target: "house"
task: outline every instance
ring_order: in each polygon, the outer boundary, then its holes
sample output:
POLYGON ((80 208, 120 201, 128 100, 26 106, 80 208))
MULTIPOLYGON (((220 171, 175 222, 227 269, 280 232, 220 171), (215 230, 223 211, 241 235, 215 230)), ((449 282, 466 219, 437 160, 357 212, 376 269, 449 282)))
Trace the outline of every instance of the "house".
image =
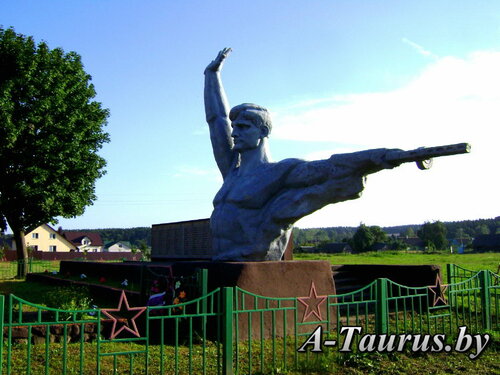
POLYGON ((473 246, 474 251, 480 252, 489 251, 500 251, 500 234, 490 234, 488 235, 479 235, 475 237, 472 243, 472 248, 473 246))
POLYGON ((107 252, 130 252, 132 251, 132 247, 130 243, 126 241, 120 241, 118 242, 111 242, 107 244, 106 245, 104 251, 107 252))
MULTIPOLYGON (((25 239, 26 247, 35 250, 33 251, 54 252, 66 252, 75 251, 76 247, 59 232, 47 224, 42 224, 42 225, 31 231, 25 235, 25 239)), ((13 250, 16 250, 15 242, 13 240, 12 245, 13 250)))
POLYGON ((385 251, 390 250, 388 244, 381 242, 376 242, 371 246, 370 251, 385 251))
POLYGON ((353 251, 351 247, 348 243, 328 243, 318 246, 316 251, 314 252, 321 253, 328 253, 332 254, 345 253, 352 253, 353 251))
POLYGON ((398 240, 400 240, 407 244, 411 250, 424 250, 425 248, 425 242, 421 239, 417 237, 399 237, 398 240))
POLYGON ((104 245, 101 237, 99 233, 92 232, 70 231, 64 231, 63 233, 61 229, 62 234, 65 238, 67 240, 72 243, 75 248, 80 252, 102 252, 104 249, 104 245))

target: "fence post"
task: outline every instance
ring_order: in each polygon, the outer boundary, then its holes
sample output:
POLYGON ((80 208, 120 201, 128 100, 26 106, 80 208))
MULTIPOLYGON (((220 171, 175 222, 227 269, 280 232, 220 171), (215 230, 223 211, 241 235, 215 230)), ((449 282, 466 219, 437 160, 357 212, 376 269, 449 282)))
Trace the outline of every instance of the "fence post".
POLYGON ((383 278, 376 279, 376 300, 375 323, 375 329, 377 334, 388 334, 388 306, 387 279, 383 278))
POLYGON ((453 283, 454 275, 454 265, 452 264, 448 264, 446 265, 447 269, 447 283, 448 285, 453 283))
POLYGON ((20 275, 24 274, 23 270, 24 268, 24 264, 23 260, 19 259, 18 258, 16 262, 17 266, 17 273, 15 277, 17 279, 19 276, 20 275))
POLYGON ((5 301, 5 297, 4 295, 0 295, 0 335, 1 333, 0 342, 0 374, 4 373, 3 372, 2 370, 3 366, 3 349, 4 341, 3 337, 4 333, 4 319, 5 301))
POLYGON ((222 353, 223 375, 233 375, 233 343, 232 345, 233 337, 233 288, 229 287, 224 287, 222 290, 222 307, 223 311, 222 318, 222 353))
POLYGON ((491 306, 490 293, 491 281, 490 272, 487 270, 483 270, 479 272, 480 284, 481 289, 480 292, 482 312, 483 324, 483 328, 487 330, 491 330, 491 306))
MULTIPOLYGON (((198 292, 199 292, 201 297, 207 296, 208 292, 208 269, 206 269, 202 268, 197 270, 198 292)), ((202 312, 205 313, 207 312, 207 300, 205 297, 202 301, 202 312)))

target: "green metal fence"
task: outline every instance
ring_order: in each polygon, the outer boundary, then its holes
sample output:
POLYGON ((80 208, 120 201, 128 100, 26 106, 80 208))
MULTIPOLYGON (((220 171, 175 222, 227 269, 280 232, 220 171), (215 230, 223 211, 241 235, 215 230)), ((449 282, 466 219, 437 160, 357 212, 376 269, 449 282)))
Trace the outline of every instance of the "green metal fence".
MULTIPOLYGON (((266 373, 279 369, 284 371, 296 369, 321 357, 308 350, 304 353, 296 351, 318 327, 322 327, 325 339, 342 341, 342 327, 361 326, 364 333, 439 333, 454 334, 458 327, 465 325, 472 332, 487 330, 499 330, 500 276, 488 271, 480 271, 459 282, 422 287, 410 287, 398 284, 386 279, 379 279, 356 291, 341 295, 319 296, 314 313, 307 314, 303 302, 298 298, 272 298, 257 295, 237 287, 216 289, 186 302, 166 306, 130 307, 124 292, 116 308, 66 311, 36 305, 12 295, 6 301, 4 296, 0 296, 0 326, 4 337, 0 345, 0 369, 2 374, 238 374, 266 373)), ((206 271, 201 271, 204 277, 206 290, 206 271)))
POLYGON ((450 284, 457 283, 462 281, 467 280, 474 276, 477 272, 472 270, 467 269, 455 264, 447 264, 447 283, 450 284))
POLYGON ((455 308, 454 315, 456 315, 461 322, 467 323, 474 327, 496 330, 500 330, 500 276, 490 271, 484 270, 479 272, 467 269, 454 264, 448 264, 447 266, 449 289, 449 294, 455 308))

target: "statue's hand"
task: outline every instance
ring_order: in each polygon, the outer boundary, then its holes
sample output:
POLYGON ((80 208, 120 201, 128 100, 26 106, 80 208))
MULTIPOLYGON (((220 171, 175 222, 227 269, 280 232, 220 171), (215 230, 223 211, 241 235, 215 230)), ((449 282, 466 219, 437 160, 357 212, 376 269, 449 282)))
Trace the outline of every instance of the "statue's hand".
POLYGON ((215 72, 220 71, 223 65, 224 61, 232 50, 232 49, 227 47, 219 51, 219 52, 216 58, 206 67, 205 72, 210 71, 215 72))

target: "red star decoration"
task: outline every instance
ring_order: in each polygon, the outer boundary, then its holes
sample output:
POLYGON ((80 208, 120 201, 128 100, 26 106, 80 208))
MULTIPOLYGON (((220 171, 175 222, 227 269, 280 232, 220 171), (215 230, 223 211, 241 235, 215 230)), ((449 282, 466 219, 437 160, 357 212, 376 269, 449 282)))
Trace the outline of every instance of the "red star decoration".
POLYGON ((113 324, 110 339, 113 339, 124 330, 129 332, 137 337, 141 336, 138 330, 135 319, 139 317, 147 308, 145 307, 130 307, 127 298, 125 291, 122 291, 118 305, 117 309, 102 309, 101 312, 113 320, 113 324), (123 312, 138 311, 132 318, 127 318, 126 322, 122 323, 123 325, 117 330, 118 317, 123 319, 123 315, 119 315, 123 312), (123 309, 123 303, 126 306, 123 309), (111 315, 116 312, 115 316, 111 315))
POLYGON ((319 321, 323 320, 321 313, 320 306, 328 297, 324 295, 322 296, 318 296, 316 290, 315 286, 314 281, 311 281, 311 285, 308 297, 298 297, 297 300, 306 307, 303 315, 302 322, 306 321, 313 313, 319 321))
POLYGON ((433 294, 433 305, 431 306, 437 306, 440 300, 442 304, 447 305, 447 302, 444 293, 448 287, 448 285, 443 285, 439 275, 436 276, 436 281, 435 285, 431 286, 428 286, 428 288, 433 294))

